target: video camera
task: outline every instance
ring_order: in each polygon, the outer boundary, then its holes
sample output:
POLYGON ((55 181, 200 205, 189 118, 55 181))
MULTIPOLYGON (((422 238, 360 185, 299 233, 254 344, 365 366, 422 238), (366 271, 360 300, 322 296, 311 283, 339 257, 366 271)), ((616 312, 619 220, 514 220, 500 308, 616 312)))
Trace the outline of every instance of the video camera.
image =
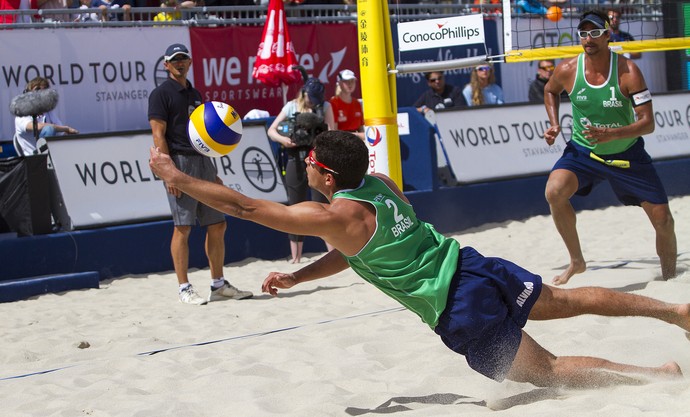
POLYGON ((280 123, 277 130, 282 135, 290 138, 293 143, 299 147, 310 147, 315 137, 319 134, 328 130, 328 126, 324 121, 323 117, 315 113, 308 112, 306 113, 295 113, 295 115, 280 123))

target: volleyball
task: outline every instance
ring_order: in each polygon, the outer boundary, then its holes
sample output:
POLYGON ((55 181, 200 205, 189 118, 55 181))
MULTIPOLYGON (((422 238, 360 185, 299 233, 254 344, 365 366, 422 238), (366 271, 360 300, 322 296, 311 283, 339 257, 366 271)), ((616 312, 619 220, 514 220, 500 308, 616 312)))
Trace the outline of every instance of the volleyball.
POLYGON ((562 11, 560 7, 556 6, 552 6, 548 8, 546 15, 547 19, 551 20, 551 21, 555 22, 559 21, 562 17, 562 11))
POLYGON ((234 150, 241 140, 242 134, 242 122, 240 117, 233 107, 225 103, 216 101, 210 101, 202 104, 195 109, 190 116, 188 124, 188 134, 190 142, 196 151, 205 156, 214 157, 220 157, 228 154, 234 150))

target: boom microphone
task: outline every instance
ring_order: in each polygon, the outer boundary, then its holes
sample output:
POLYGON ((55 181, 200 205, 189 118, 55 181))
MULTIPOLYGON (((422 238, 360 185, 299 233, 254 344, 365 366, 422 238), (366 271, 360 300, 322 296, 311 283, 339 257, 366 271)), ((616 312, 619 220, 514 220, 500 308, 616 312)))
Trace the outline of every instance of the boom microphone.
POLYGON ((11 100, 9 108, 11 113, 19 117, 40 115, 48 112, 54 109, 58 103, 58 94, 56 90, 50 89, 42 89, 44 90, 31 91, 18 95, 11 100))

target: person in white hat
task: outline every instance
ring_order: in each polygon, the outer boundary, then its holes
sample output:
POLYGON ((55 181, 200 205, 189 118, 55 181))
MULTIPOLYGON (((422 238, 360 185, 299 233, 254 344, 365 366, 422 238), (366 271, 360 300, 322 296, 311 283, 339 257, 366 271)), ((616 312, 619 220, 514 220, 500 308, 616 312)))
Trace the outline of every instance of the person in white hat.
POLYGON ((359 100, 352 96, 357 86, 357 78, 354 72, 348 69, 340 71, 337 75, 337 84, 334 96, 329 100, 332 108, 335 121, 336 129, 352 132, 364 141, 364 128, 363 111, 362 106, 359 100))

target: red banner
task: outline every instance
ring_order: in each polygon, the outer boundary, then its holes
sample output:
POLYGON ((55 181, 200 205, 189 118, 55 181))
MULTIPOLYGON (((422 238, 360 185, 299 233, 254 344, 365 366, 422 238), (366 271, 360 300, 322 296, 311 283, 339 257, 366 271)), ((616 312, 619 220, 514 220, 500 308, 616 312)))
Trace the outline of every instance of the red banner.
MULTIPOLYGON (((282 87, 269 87, 251 77, 258 46, 261 41, 263 27, 224 27, 222 28, 190 28, 191 52, 193 59, 194 85, 201 93, 204 101, 223 101, 235 108, 242 116, 252 109, 266 110, 273 116, 277 115, 284 104, 282 87)), ((337 73, 344 69, 350 69, 359 74, 357 43, 357 27, 351 24, 298 25, 290 26, 290 33, 299 65, 304 67, 310 76, 319 78, 326 85, 326 97, 330 98, 334 94, 337 73)), ((303 83, 297 83, 288 88, 286 100, 293 100, 303 83)))

